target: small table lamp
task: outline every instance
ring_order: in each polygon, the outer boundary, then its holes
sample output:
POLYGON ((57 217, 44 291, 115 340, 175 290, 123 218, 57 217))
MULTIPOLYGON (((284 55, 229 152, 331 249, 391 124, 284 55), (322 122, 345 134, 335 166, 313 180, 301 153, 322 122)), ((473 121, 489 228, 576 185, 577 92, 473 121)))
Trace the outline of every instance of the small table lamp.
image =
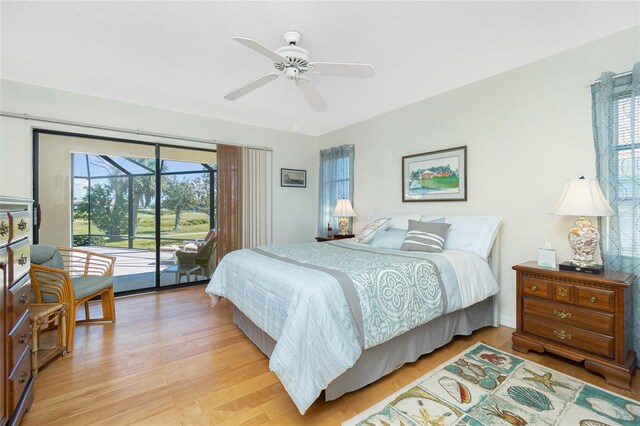
POLYGON ((348 217, 354 217, 356 216, 355 212, 352 207, 351 203, 349 199, 339 199, 333 212, 333 217, 339 217, 338 225, 339 229, 341 235, 347 235, 348 231, 349 222, 348 217))
POLYGON ((600 235, 597 229, 586 216, 609 216, 614 213, 603 194, 598 182, 594 179, 588 179, 582 178, 567 181, 558 202, 555 214, 559 215, 580 216, 568 230, 568 239, 571 247, 574 252, 574 259, 570 262, 578 271, 582 268, 594 268, 593 272, 598 273, 603 268, 594 262, 593 256, 598 244, 600 235))

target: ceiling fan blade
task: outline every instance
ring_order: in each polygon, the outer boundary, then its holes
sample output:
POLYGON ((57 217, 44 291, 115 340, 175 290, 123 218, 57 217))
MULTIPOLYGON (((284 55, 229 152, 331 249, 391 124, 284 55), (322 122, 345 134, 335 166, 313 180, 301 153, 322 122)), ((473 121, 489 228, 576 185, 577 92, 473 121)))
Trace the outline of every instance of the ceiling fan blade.
POLYGON ((224 98, 228 100, 234 100, 252 91, 257 89, 278 78, 281 73, 279 72, 275 72, 264 75, 256 80, 244 85, 237 89, 224 95, 224 98))
POLYGON ((301 91, 303 95, 310 105, 315 112, 323 112, 327 110, 328 106, 324 100, 316 90, 309 79, 303 78, 299 78, 296 84, 301 91))
POLYGON ((269 58, 277 63, 284 63, 285 58, 276 52, 261 44, 254 40, 248 38, 240 37, 231 37, 236 41, 257 52, 269 58))
POLYGON ((313 70, 323 75, 350 77, 361 78, 373 78, 375 74, 375 70, 372 65, 366 64, 344 63, 320 62, 309 63, 309 67, 313 70))

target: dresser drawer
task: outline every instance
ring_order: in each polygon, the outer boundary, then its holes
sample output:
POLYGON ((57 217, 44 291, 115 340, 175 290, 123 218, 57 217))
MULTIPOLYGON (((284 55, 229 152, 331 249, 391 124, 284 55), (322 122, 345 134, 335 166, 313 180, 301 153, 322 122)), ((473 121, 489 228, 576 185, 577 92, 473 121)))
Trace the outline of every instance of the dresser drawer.
POLYGON ((8 246, 9 268, 9 280, 10 285, 25 275, 30 270, 30 250, 29 239, 24 240, 8 246))
POLYGON ((32 298, 32 288, 29 275, 27 275, 9 289, 7 301, 9 327, 10 329, 20 318, 27 309, 32 298))
POLYGON ((522 284, 523 285, 522 290, 524 294, 534 296, 546 298, 552 298, 551 290, 553 286, 552 282, 544 280, 528 277, 523 277, 522 284))
POLYGON ((608 358, 614 357, 614 338, 612 337, 594 333, 562 324, 547 321, 527 316, 524 317, 523 328, 525 332, 550 340, 608 358))
POLYGON ((8 378, 7 395, 7 403, 9 412, 13 412, 17 405, 31 377, 31 354, 29 348, 21 354, 15 367, 10 373, 8 378))
POLYGON ((599 289, 588 287, 583 287, 577 286, 577 299, 576 304, 587 307, 611 312, 615 312, 615 304, 614 291, 610 290, 599 289))
POLYGON ((9 218, 8 213, 4 212, 0 212, 0 246, 7 244, 9 240, 10 229, 9 222, 9 218))
POLYGON ((22 211, 12 212, 7 213, 9 217, 10 235, 10 242, 14 242, 29 236, 31 228, 31 222, 30 215, 27 209, 22 211))
POLYGON ((614 318, 613 314, 605 313, 577 307, 578 306, 549 302, 544 300, 531 298, 524 298, 524 316, 533 316, 549 320, 557 324, 558 327, 566 325, 576 327, 585 330, 612 336, 614 335, 614 318))
POLYGON ((17 363, 21 353, 25 350, 29 350, 30 336, 30 320, 28 315, 25 315, 14 327, 8 334, 7 345, 8 352, 7 353, 8 358, 7 360, 8 370, 10 371, 17 363))

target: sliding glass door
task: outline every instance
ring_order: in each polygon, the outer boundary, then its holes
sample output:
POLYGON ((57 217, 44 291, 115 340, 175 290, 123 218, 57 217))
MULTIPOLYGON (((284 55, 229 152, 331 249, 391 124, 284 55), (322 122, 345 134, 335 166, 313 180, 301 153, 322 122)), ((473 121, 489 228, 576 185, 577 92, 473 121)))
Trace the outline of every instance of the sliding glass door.
POLYGON ((34 193, 41 217, 40 224, 34 235, 40 243, 76 248, 110 255, 116 258, 114 285, 116 292, 120 294, 204 281, 210 277, 215 267, 214 252, 215 248, 216 152, 127 141, 41 131, 34 134, 34 193))
POLYGON ((160 147, 161 180, 160 253, 172 253, 175 262, 170 266, 163 269, 160 278, 160 286, 180 284, 200 279, 209 279, 215 266, 216 233, 215 210, 215 194, 217 169, 215 153, 195 151, 181 148, 160 147))

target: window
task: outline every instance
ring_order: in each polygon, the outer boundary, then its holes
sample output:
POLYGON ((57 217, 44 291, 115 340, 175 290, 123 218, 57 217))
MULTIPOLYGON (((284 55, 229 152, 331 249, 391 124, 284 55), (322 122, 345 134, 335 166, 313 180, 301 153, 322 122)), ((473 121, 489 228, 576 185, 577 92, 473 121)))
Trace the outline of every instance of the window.
POLYGON ((634 252, 634 246, 640 242, 640 223, 635 223, 640 213, 640 131, 640 97, 635 97, 632 102, 631 93, 627 92, 617 96, 614 102, 614 141, 617 154, 617 166, 615 171, 617 175, 617 207, 613 206, 616 211, 619 222, 620 244, 620 254, 624 256, 632 256, 634 252))
POLYGON ((342 146, 334 147, 320 151, 320 179, 319 198, 318 231, 319 236, 325 235, 327 231, 327 224, 330 223, 333 228, 337 230, 337 222, 338 218, 333 217, 332 214, 338 199, 346 198, 350 200, 353 206, 353 185, 354 145, 344 145, 342 146))

